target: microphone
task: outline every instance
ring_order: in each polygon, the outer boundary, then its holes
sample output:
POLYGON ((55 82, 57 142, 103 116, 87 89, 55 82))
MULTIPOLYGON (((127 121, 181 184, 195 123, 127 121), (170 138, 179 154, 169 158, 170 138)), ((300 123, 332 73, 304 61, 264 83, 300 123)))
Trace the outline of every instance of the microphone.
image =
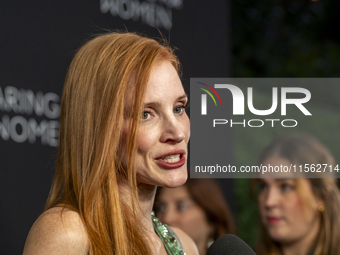
POLYGON ((217 239, 208 249, 206 255, 256 255, 254 251, 242 240, 236 236, 231 234, 226 234, 217 239))

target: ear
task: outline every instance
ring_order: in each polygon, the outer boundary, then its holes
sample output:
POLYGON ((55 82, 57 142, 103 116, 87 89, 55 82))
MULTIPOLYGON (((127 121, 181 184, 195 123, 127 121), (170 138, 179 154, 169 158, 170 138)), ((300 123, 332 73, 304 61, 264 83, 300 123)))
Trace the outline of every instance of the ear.
POLYGON ((319 197, 316 197, 315 195, 315 201, 313 207, 314 208, 318 211, 321 212, 323 212, 325 208, 325 204, 323 200, 319 197))

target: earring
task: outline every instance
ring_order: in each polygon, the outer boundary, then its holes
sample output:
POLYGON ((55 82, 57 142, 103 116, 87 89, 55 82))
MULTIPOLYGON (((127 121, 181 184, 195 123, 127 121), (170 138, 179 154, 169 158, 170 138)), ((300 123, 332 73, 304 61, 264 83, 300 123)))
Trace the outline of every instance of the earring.
POLYGON ((321 212, 321 213, 325 210, 324 206, 320 205, 318 208, 319 212, 321 212))

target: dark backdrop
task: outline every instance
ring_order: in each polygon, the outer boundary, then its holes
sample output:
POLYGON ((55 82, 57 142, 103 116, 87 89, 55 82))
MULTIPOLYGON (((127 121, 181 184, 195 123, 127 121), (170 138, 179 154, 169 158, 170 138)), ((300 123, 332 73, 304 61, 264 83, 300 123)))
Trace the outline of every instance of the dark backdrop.
MULTIPOLYGON (((2 1, 0 15, 1 30, 0 57, 0 254, 21 254, 30 227, 42 211, 51 185, 56 156, 58 132, 58 112, 64 79, 69 65, 76 50, 95 34, 102 33, 107 29, 117 29, 140 32, 151 37, 159 37, 161 32, 167 37, 171 44, 178 48, 177 53, 183 66, 183 83, 188 91, 190 77, 227 77, 229 73, 230 56, 229 29, 229 5, 228 1, 212 0, 105 0, 83 1, 78 0, 68 1, 64 0, 52 1, 34 0, 36 1, 2 1), (153 26, 158 26, 159 30, 153 26)), ((234 209, 232 197, 232 180, 223 180, 223 187, 229 202, 234 209)))

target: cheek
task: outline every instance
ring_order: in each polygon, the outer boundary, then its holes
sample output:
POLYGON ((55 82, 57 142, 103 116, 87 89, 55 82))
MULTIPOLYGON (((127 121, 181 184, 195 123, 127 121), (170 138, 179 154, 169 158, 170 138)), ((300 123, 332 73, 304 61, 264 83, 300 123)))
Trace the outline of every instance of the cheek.
POLYGON ((289 218, 290 222, 296 223, 296 225, 300 225, 301 229, 303 227, 307 227, 312 224, 312 223, 315 219, 316 214, 317 214, 316 210, 313 209, 312 206, 307 205, 302 202, 301 199, 296 199, 292 201, 290 209, 290 216, 289 218))
POLYGON ((188 117, 187 115, 186 120, 184 124, 184 128, 187 139, 188 141, 190 138, 190 119, 188 117))
POLYGON ((260 213, 261 218, 265 216, 264 215, 266 211, 265 207, 265 203, 263 194, 260 194, 258 198, 258 205, 260 213))
POLYGON ((208 224, 204 213, 201 209, 195 208, 193 208, 193 209, 186 213, 186 215, 184 225, 192 231, 190 232, 200 232, 198 233, 204 232, 207 227, 208 224))
POLYGON ((147 154, 153 147, 157 142, 157 132, 154 132, 151 127, 149 130, 142 130, 138 132, 137 140, 138 152, 141 154, 147 154))
POLYGON ((302 203, 300 199, 296 197, 294 197, 286 200, 286 204, 285 208, 287 212, 289 215, 290 220, 294 221, 298 221, 298 219, 305 218, 304 215, 304 210, 302 203))

